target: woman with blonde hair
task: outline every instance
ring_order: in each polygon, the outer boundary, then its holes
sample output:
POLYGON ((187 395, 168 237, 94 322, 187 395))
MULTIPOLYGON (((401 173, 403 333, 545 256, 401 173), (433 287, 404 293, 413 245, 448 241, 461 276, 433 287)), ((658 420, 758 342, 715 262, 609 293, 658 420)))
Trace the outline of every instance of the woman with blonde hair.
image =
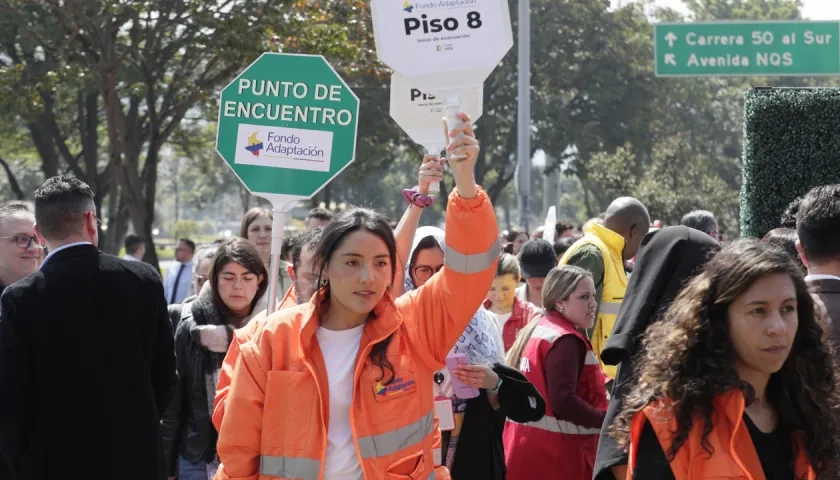
POLYGON ((546 415, 538 422, 518 423, 508 420, 503 436, 508 480, 536 480, 557 478, 559 467, 565 480, 590 480, 592 476, 600 428, 606 413, 607 403, 605 384, 607 378, 602 371, 590 343, 578 330, 593 327, 597 307, 594 282, 589 272, 578 267, 563 265, 551 270, 546 278, 542 291, 545 313, 531 322, 520 334, 507 356, 508 363, 521 371, 546 400, 546 415))

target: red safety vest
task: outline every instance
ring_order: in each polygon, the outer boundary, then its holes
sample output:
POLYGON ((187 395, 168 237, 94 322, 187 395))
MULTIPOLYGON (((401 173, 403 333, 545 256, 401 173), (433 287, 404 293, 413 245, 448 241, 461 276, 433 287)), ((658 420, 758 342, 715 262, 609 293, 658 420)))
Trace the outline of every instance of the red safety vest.
MULTIPOLYGON (((556 418, 547 400, 545 416, 539 421, 522 424, 507 420, 503 436, 508 480, 554 480, 558 478, 573 480, 592 478, 600 428, 586 428, 556 418)), ((522 353, 519 369, 539 391, 545 399, 549 399, 545 378, 544 359, 554 342, 566 335, 573 335, 584 341, 586 348, 585 363, 577 384, 577 395, 595 408, 606 410, 608 404, 605 385, 606 378, 588 340, 580 334, 571 322, 556 312, 551 311, 542 317, 522 353)))
MULTIPOLYGON (((542 310, 529 302, 518 298, 514 298, 514 304, 511 316, 505 324, 501 333, 504 345, 505 352, 511 349, 516 340, 518 333, 530 323, 535 318, 541 315, 542 310)), ((489 310, 493 303, 488 299, 484 303, 485 308, 489 310)))

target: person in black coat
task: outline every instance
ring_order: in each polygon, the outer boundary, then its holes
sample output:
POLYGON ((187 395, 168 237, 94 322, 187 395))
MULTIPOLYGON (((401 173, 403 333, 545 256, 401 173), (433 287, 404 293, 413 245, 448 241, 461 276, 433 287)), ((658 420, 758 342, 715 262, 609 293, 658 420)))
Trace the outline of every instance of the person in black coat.
POLYGON ((606 365, 619 365, 607 413, 602 428, 595 462, 594 475, 595 480, 624 480, 624 475, 616 477, 614 471, 625 469, 628 462, 627 452, 619 448, 610 431, 613 422, 621 411, 623 400, 632 388, 635 378, 632 361, 640 352, 641 341, 647 328, 661 317, 686 283, 701 271, 707 260, 720 248, 720 244, 706 233, 684 226, 664 227, 649 233, 644 237, 612 334, 601 354, 602 359, 606 365))
POLYGON ((218 467, 216 448, 218 436, 211 418, 219 372, 231 341, 233 330, 244 326, 259 311, 255 309, 268 286, 268 273, 257 249, 246 239, 235 238, 222 242, 213 258, 208 279, 195 300, 185 305, 175 336, 175 350, 177 363, 178 379, 174 397, 167 409, 162 422, 165 455, 168 475, 172 478, 177 473, 179 480, 206 480, 218 467))
MULTIPOLYGON (((519 371, 499 362, 490 367, 500 380, 497 394, 498 408, 494 408, 489 398, 487 389, 479 389, 480 395, 466 401, 466 408, 458 440, 458 445, 451 470, 452 480, 504 480, 506 476, 505 456, 502 435, 506 419, 521 423, 536 422, 545 415, 545 401, 535 386, 519 371)), ((444 443, 449 441, 449 432, 443 432, 444 443)))
POLYGON ((51 250, 39 271, 6 288, 0 300, 0 454, 18 480, 49 480, 76 476, 90 480, 164 480, 160 420, 176 380, 173 341, 160 275, 148 264, 124 261, 98 251, 98 226, 91 188, 69 175, 48 179, 35 193, 37 235, 51 250))

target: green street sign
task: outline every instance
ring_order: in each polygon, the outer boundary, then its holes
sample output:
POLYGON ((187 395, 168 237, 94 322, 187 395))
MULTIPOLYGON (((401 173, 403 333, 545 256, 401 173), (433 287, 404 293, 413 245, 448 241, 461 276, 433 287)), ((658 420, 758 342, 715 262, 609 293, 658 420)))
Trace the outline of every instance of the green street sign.
POLYGON ((747 22, 728 21, 724 22, 683 23, 664 23, 655 25, 654 51, 656 76, 664 77, 681 76, 801 76, 840 75, 840 22, 810 21, 747 22))
POLYGON ((251 193, 269 198, 311 198, 354 160, 359 100, 349 87, 322 56, 269 53, 264 53, 221 91, 216 142, 216 150, 251 193))

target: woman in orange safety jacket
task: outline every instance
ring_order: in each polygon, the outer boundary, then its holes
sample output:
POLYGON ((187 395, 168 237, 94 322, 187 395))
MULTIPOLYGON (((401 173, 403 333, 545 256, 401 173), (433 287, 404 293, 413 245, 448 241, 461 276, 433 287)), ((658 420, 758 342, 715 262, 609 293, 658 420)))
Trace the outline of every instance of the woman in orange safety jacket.
POLYGON ((712 478, 790 480, 838 479, 838 456, 840 452, 840 429, 837 421, 839 393, 831 348, 826 340, 827 325, 821 318, 799 268, 783 250, 751 240, 741 240, 724 248, 710 260, 703 273, 693 279, 670 306, 663 320, 648 327, 638 369, 640 381, 625 400, 623 411, 614 424, 614 434, 620 446, 629 447, 628 479, 689 479, 712 478))
POLYGON ((361 208, 340 213, 325 229, 316 254, 317 271, 326 284, 310 303, 273 313, 250 341, 242 344, 227 399, 217 448, 222 464, 216 479, 424 479, 449 477, 439 458, 440 435, 433 409, 433 373, 444 365, 446 356, 482 302, 494 275, 499 249, 495 213, 488 197, 475 183, 473 169, 479 149, 466 116, 461 115, 465 125, 451 132, 450 165, 456 183, 447 207, 445 267, 422 287, 393 300, 388 292, 397 264, 394 235, 385 217, 361 208))

